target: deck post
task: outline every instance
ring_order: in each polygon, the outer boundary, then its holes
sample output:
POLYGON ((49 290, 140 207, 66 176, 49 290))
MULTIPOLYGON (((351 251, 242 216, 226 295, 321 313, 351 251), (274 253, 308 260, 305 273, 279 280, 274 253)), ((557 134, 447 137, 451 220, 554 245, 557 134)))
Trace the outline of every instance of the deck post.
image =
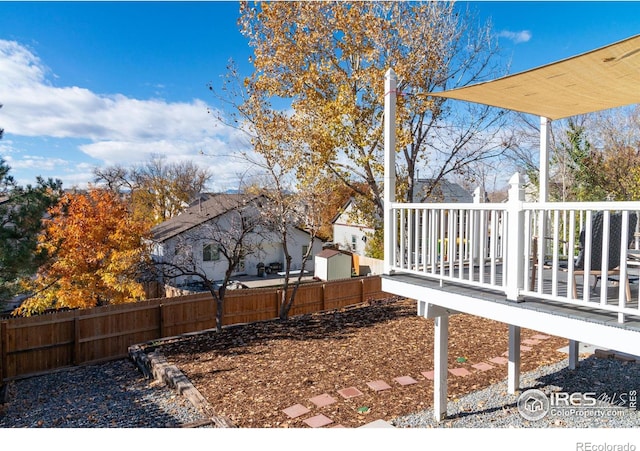
POLYGON ((524 214, 522 206, 524 199, 523 181, 522 177, 519 173, 515 173, 509 181, 510 185, 507 212, 507 257, 504 266, 504 271, 506 279, 506 296, 508 300, 517 301, 521 300, 520 290, 524 288, 524 259, 523 255, 524 251, 524 214))
MULTIPOLYGON (((481 261, 482 241, 480 227, 480 211, 474 211, 473 214, 472 246, 472 255, 474 259, 473 264, 479 265, 481 261)), ((473 203, 476 204, 484 203, 486 194, 482 187, 478 187, 474 190, 473 197, 473 203)))
POLYGON ((569 359, 568 366, 571 370, 576 369, 578 364, 579 354, 579 341, 575 340, 569 340, 568 351, 569 349, 569 359))
POLYGON ((549 153, 551 130, 551 120, 545 117, 540 117, 540 148, 539 163, 540 167, 539 169, 540 173, 539 180, 539 202, 548 202, 549 161, 549 153))
POLYGON ((449 316, 445 314, 434 318, 435 323, 434 334, 434 419, 438 422, 446 418, 447 412, 447 394, 448 356, 448 334, 449 316))
POLYGON ((521 353, 520 344, 521 346, 521 327, 509 324, 509 336, 508 359, 508 393, 513 394, 519 389, 520 383, 521 353))
POLYGON ((384 260, 383 273, 387 275, 393 273, 392 267, 395 258, 394 239, 394 222, 395 220, 391 204, 395 201, 395 196, 396 180, 395 167, 396 103, 396 96, 397 78, 393 69, 389 69, 385 75, 384 128, 384 184, 383 188, 384 214, 384 260))

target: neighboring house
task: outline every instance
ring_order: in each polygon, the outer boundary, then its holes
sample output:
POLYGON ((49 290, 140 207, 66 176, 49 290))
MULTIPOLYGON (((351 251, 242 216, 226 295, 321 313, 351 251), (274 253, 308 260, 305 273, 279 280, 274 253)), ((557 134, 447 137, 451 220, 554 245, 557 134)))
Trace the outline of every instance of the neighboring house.
MULTIPOLYGON (((344 250, 348 250, 358 255, 364 256, 368 239, 374 234, 374 230, 356 210, 356 206, 352 197, 345 204, 332 222, 333 226, 333 242, 344 250)), ((459 185, 445 180, 440 180, 432 191, 431 196, 427 197, 426 192, 434 182, 432 179, 417 179, 415 185, 413 202, 472 203, 473 195, 459 185)))
POLYGON ((341 248, 359 255, 365 255, 366 241, 374 234, 374 229, 365 223, 365 221, 356 219, 359 215, 355 208, 355 201, 351 198, 345 204, 340 211, 332 221, 333 229, 333 242, 341 248))
POLYGON ((425 203, 473 203, 473 195, 457 183, 454 183, 444 179, 439 180, 435 185, 429 197, 426 193, 434 183, 434 179, 416 179, 414 186, 414 193, 412 202, 425 203))
POLYGON ((315 256, 315 277, 324 281, 347 279, 351 277, 352 273, 352 256, 349 254, 339 250, 333 249, 325 249, 315 256))
MULTIPOLYGON (((181 252, 190 253, 189 257, 195 266, 205 273, 210 280, 222 280, 228 264, 221 254, 218 246, 214 241, 219 242, 219 238, 207 239, 207 236, 220 236, 221 231, 228 230, 233 227, 233 212, 241 208, 255 209, 255 215, 259 215, 259 209, 269 200, 263 196, 256 196, 241 194, 202 194, 198 200, 193 203, 182 213, 152 228, 153 258, 158 261, 173 262, 181 252)), ((245 241, 249 248, 259 248, 258 252, 250 252, 232 276, 245 275, 258 275, 258 264, 279 263, 284 268, 285 261, 282 243, 279 235, 273 232, 268 232, 263 228, 249 234, 245 241)), ((295 271, 301 269, 303 256, 306 252, 310 239, 309 233, 297 227, 292 227, 289 231, 288 250, 293 259, 290 270, 295 271)), ((313 251, 305 266, 305 270, 314 271, 314 256, 322 250, 322 241, 316 238, 313 251)), ((186 277, 179 277, 171 283, 177 286, 197 282, 186 277)))

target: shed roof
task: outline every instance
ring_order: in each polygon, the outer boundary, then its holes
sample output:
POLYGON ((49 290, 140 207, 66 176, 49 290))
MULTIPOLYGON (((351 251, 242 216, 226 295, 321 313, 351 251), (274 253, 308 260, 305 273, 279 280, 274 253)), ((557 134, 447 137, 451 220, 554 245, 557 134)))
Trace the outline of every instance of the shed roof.
POLYGON ((613 44, 576 56, 530 70, 491 81, 442 92, 430 93, 430 95, 473 102, 541 116, 553 120, 632 104, 640 103, 640 34, 613 44))
POLYGON ((320 252, 320 253, 316 254, 317 257, 328 259, 336 256, 337 255, 343 255, 347 257, 351 258, 351 256, 339 250, 331 249, 325 249, 320 252))

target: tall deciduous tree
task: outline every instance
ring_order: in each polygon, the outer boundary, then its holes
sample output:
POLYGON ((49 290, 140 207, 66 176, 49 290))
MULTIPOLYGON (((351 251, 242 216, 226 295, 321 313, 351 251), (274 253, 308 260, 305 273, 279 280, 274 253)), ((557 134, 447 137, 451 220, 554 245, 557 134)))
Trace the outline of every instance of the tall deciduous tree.
POLYGON ((470 162, 491 158, 502 153, 508 144, 499 131, 504 115, 492 108, 469 104, 451 109, 444 99, 429 97, 430 92, 470 84, 496 75, 492 57, 496 52, 489 28, 473 29, 471 18, 447 2, 271 2, 251 7, 243 2, 241 10, 240 28, 254 49, 254 74, 245 81, 251 97, 257 95, 289 100, 293 112, 286 115, 305 144, 300 148, 312 155, 313 160, 324 165, 332 174, 369 202, 369 216, 373 222, 382 216, 382 190, 384 73, 392 66, 398 75, 398 125, 399 173, 405 180, 398 185, 407 199, 411 199, 418 170, 435 184, 444 177, 458 171, 470 162), (463 119, 460 108, 469 108, 463 119))
POLYGON ((86 193, 68 193, 49 211, 50 217, 45 220, 45 229, 39 238, 39 250, 49 257, 50 261, 39 269, 37 276, 30 287, 34 294, 14 312, 20 315, 29 315, 53 308, 86 308, 103 305, 138 301, 144 297, 144 290, 137 278, 147 256, 144 241, 148 234, 149 224, 132 218, 126 204, 114 193, 100 189, 91 189, 86 193))
POLYGON ((624 107, 590 115, 587 119, 587 135, 593 149, 587 163, 586 174, 594 186, 598 187, 600 192, 598 200, 640 200, 640 106, 636 105, 631 107, 624 107))
POLYGON ((233 273, 237 271, 246 257, 262 253, 263 236, 266 231, 260 210, 263 200, 261 196, 238 194, 227 196, 227 212, 212 220, 191 229, 181 234, 173 252, 153 263, 165 279, 172 279, 183 276, 195 277, 200 280, 212 295, 216 303, 216 330, 222 332, 226 289, 233 273), (221 258, 216 258, 217 264, 226 265, 222 282, 209 279, 196 250, 202 249, 205 244, 208 248, 207 252, 214 253, 221 258))
MULTIPOLYGON (((559 201, 573 201, 640 200, 640 106, 613 109, 609 111, 578 116, 552 123, 551 143, 549 193, 551 199, 559 201)), ((537 192, 539 175, 538 160, 539 128, 525 116, 521 116, 520 124, 523 125, 518 143, 517 152, 512 154, 514 165, 527 174, 533 193, 537 192)))
POLYGON ((202 192, 212 177, 212 173, 208 170, 200 167, 192 161, 185 161, 168 163, 165 156, 155 155, 143 164, 129 168, 118 165, 105 168, 94 168, 94 181, 115 192, 129 194, 135 216, 142 218, 150 218, 155 223, 160 223, 178 214, 202 192))
POLYGON ((37 178, 36 185, 19 186, 10 174, 10 167, 0 158, 0 299, 5 299, 16 294, 20 291, 19 279, 32 276, 43 261, 44 254, 37 252, 37 238, 42 229, 42 220, 47 210, 58 201, 62 188, 62 182, 57 180, 37 178))
POLYGON ((242 85, 235 68, 231 63, 223 88, 224 95, 218 95, 219 99, 233 106, 227 117, 220 115, 218 119, 242 130, 250 141, 254 152, 243 155, 254 178, 249 189, 268 198, 260 210, 265 227, 277 235, 284 257, 284 281, 280 299, 279 318, 286 321, 292 307, 307 264, 313 257, 313 249, 321 229, 332 194, 335 178, 332 174, 328 174, 324 165, 319 163, 315 154, 304 151, 306 145, 300 124, 286 113, 273 108, 264 91, 254 89, 254 85, 242 85), (291 252, 295 238, 292 232, 294 228, 305 229, 310 239, 302 246, 305 251, 296 277, 291 277, 293 256, 291 252))

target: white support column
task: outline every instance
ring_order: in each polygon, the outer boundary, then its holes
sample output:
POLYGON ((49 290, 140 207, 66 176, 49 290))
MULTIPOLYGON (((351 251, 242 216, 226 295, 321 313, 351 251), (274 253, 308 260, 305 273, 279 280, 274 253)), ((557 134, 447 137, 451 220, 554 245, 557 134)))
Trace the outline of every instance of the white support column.
POLYGON ((522 203, 524 200, 524 194, 522 177, 519 173, 515 173, 509 181, 510 185, 507 212, 507 258, 503 270, 503 276, 507 278, 506 283, 506 296, 508 300, 517 301, 521 300, 520 291, 524 286, 523 276, 524 266, 524 239, 530 239, 530 237, 524 237, 524 213, 522 207, 522 203))
POLYGON ((509 329, 508 368, 508 393, 513 394, 519 389, 520 383, 521 353, 521 327, 509 324, 509 329))
POLYGON ((540 166, 539 183, 539 202, 548 202, 549 171, 549 151, 550 145, 551 123, 550 119, 541 116, 540 129, 540 149, 539 162, 540 166))
MULTIPOLYGON (((472 254, 474 258, 473 263, 479 265, 481 261, 480 255, 482 250, 482 245, 484 237, 484 231, 481 231, 480 226, 480 211, 473 211, 472 249, 472 254)), ((475 204, 484 203, 486 194, 482 187, 478 187, 474 190, 473 197, 473 203, 475 204)))
POLYGON ((447 412, 447 395, 448 357, 448 331, 449 319, 448 315, 442 315, 434 318, 435 323, 434 336, 434 416, 436 421, 440 421, 446 418, 447 412))
POLYGON ((395 171, 395 143, 396 127, 395 123, 396 117, 396 96, 397 78, 393 69, 389 69, 385 75, 384 131, 384 233, 384 261, 383 274, 392 274, 393 259, 395 259, 394 238, 394 225, 395 219, 391 207, 391 203, 395 201, 396 174, 395 171))
POLYGON ((568 348, 569 348, 569 363, 568 367, 573 370, 577 368, 579 356, 579 346, 580 342, 575 340, 570 340, 568 348))

